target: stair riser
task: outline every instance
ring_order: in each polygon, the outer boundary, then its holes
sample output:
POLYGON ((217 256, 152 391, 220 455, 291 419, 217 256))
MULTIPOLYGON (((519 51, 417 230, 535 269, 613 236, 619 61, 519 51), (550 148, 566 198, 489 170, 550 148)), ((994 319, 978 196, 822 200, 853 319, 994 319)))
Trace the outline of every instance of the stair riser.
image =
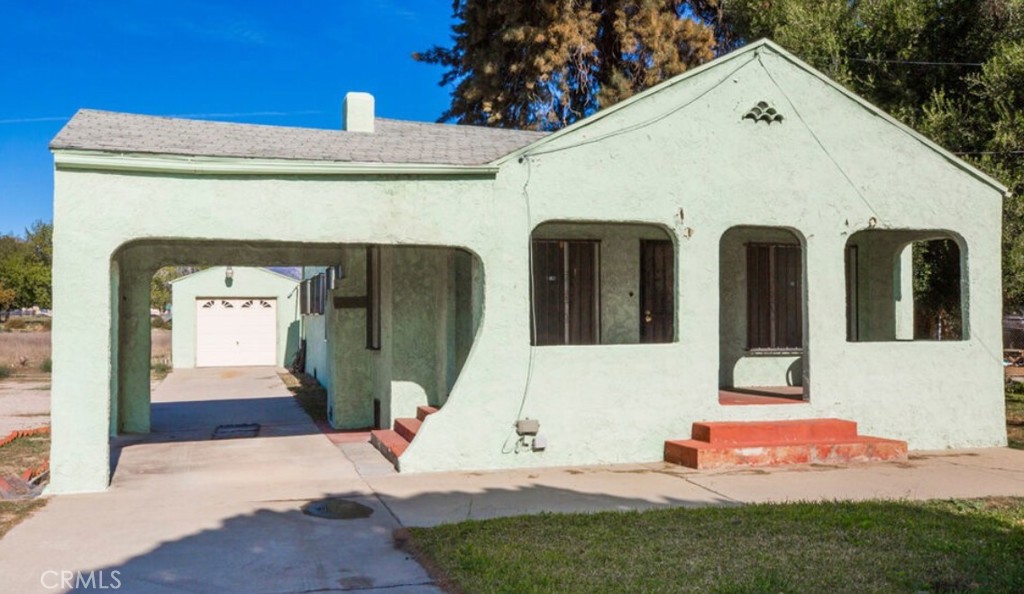
POLYGON ((388 459, 393 464, 397 465, 398 458, 405 450, 408 446, 408 442, 401 438, 395 439, 399 436, 387 437, 387 433, 375 431, 371 432, 370 443, 388 459))
POLYGON ((836 464, 907 459, 907 446, 905 442, 886 440, 878 440, 867 442, 809 444, 782 446, 715 447, 697 442, 667 442, 665 448, 665 460, 695 469, 708 469, 753 466, 776 466, 796 464, 836 464))
POLYGON ((439 411, 439 409, 435 407, 429 406, 417 406, 416 418, 420 421, 424 421, 426 417, 439 411))

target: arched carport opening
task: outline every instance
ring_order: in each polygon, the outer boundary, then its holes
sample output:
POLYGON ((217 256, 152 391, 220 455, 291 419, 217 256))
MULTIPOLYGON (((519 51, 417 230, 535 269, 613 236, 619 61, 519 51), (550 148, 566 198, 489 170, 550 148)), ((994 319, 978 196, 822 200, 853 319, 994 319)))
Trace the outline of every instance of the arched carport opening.
MULTIPOLYGON (((259 299, 230 299, 231 280, 223 271, 232 268, 235 281, 246 267, 299 267, 307 279, 322 279, 327 269, 334 272, 332 284, 318 280, 317 310, 301 309, 299 283, 293 298, 272 306, 294 308, 296 325, 284 338, 291 353, 300 341, 305 343, 302 370, 314 374, 328 390, 329 424, 338 429, 368 429, 391 422, 379 416, 382 408, 390 418, 420 404, 442 405, 451 391, 468 356, 482 315, 483 271, 478 257, 463 249, 445 246, 403 246, 352 244, 219 241, 176 239, 134 241, 119 248, 111 260, 112 319, 111 434, 187 431, 197 439, 209 438, 210 423, 247 422, 246 418, 225 419, 212 405, 204 409, 196 404, 187 424, 181 406, 154 406, 151 400, 150 284, 154 273, 164 266, 215 267, 224 294, 190 295, 189 301, 176 307, 198 309, 208 301, 238 308, 262 306, 259 299), (369 343, 370 327, 376 327, 377 343, 369 343), (374 263, 367 258, 370 251, 378 255, 374 263), (196 417, 210 421, 196 425, 196 417)), ((247 408, 237 405, 229 413, 235 415, 247 408)))
POLYGON ((719 399, 721 404, 783 404, 808 400, 808 371, 805 366, 807 341, 806 270, 803 238, 795 231, 783 227, 738 226, 725 231, 720 242, 720 269, 719 314, 720 326, 719 399))

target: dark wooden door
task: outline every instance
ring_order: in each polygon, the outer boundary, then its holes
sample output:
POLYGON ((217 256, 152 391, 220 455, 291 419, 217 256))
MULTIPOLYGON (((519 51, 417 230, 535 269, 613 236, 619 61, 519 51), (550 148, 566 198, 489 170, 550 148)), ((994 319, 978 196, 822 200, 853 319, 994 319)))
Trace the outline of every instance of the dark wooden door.
POLYGON ((645 343, 664 343, 673 341, 674 315, 674 284, 675 270, 673 245, 671 241, 661 240, 641 240, 640 249, 640 342, 645 343))
POLYGON ((533 245, 533 345, 561 345, 594 344, 599 343, 598 288, 597 280, 598 268, 598 242, 586 240, 534 240, 533 245))
POLYGON ((802 294, 802 253, 800 245, 790 244, 752 244, 747 245, 747 305, 748 349, 771 349, 798 350, 802 348, 803 299, 802 294))

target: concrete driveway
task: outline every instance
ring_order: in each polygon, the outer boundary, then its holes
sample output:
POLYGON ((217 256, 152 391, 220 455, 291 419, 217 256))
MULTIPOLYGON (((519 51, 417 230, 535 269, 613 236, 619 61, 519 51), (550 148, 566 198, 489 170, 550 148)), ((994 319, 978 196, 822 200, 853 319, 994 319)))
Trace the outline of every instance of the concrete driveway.
POLYGON ((295 402, 273 368, 177 370, 156 388, 153 398, 153 435, 123 443, 110 489, 104 493, 54 497, 43 510, 0 539, 0 592, 49 592, 75 590, 58 586, 63 572, 74 572, 111 586, 115 577, 123 593, 237 592, 260 593, 345 591, 436 592, 423 568, 392 545, 391 534, 399 524, 358 473, 355 465, 319 431, 295 402), (363 519, 330 520, 304 516, 299 507, 323 496, 341 496, 369 507, 374 513, 363 519), (216 424, 261 423, 259 437, 210 440, 216 424))

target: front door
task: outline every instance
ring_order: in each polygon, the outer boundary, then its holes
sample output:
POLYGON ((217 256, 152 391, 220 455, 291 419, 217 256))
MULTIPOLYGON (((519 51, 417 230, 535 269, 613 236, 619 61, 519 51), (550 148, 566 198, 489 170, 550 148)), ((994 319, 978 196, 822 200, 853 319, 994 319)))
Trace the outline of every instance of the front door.
POLYGON ((664 343, 673 341, 674 296, 674 263, 673 242, 665 240, 641 240, 640 251, 640 339, 641 343, 664 343))

